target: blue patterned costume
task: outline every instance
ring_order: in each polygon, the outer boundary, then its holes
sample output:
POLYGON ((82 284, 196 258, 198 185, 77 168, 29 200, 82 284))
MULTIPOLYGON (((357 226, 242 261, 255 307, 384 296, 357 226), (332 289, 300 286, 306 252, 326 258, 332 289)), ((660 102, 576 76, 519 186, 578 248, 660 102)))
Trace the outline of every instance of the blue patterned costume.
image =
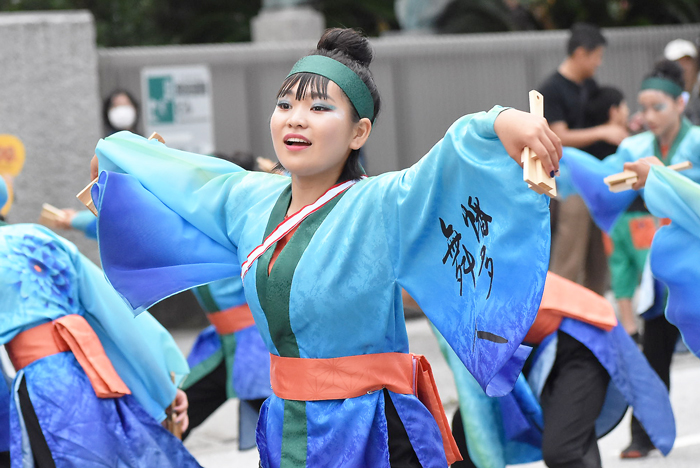
POLYGON ((33 362, 19 371, 12 384, 10 427, 12 467, 33 467, 33 456, 17 394, 18 388, 25 385, 41 429, 56 467, 145 467, 195 467, 200 466, 178 440, 158 423, 165 417, 164 410, 174 398, 176 389, 170 378, 170 371, 182 378, 188 371, 187 364, 169 334, 148 313, 135 319, 106 281, 101 271, 78 251, 74 245, 41 226, 26 224, 0 226, 0 343, 8 343, 21 332, 62 317, 76 314, 83 317, 96 334, 113 366, 132 394, 116 398, 98 398, 84 370, 70 351, 49 355, 33 362))

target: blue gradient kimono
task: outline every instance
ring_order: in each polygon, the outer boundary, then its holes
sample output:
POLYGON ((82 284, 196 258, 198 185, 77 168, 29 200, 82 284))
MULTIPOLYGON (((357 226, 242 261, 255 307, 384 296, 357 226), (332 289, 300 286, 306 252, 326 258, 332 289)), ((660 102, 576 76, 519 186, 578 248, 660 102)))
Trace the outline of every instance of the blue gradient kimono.
POLYGON ((672 223, 659 229, 654 238, 651 249, 650 259, 653 275, 667 286, 669 291, 666 312, 667 319, 679 329, 687 346, 695 355, 700 357, 700 185, 690 180, 683 175, 659 166, 652 166, 645 187, 645 201, 651 213, 659 217, 670 218, 672 223))
MULTIPOLYGON (((328 358, 387 352, 409 352, 401 296, 402 287, 416 300, 489 396, 509 393, 530 350, 519 345, 535 317, 544 287, 550 245, 548 200, 523 184, 521 168, 506 153, 492 126, 502 107, 489 112, 465 116, 452 125, 445 136, 423 159, 407 170, 363 179, 304 220, 281 252, 268 276, 273 247, 256 261, 245 278, 245 295, 269 352, 285 357, 328 358)), ((98 235, 103 265, 111 283, 136 311, 185 288, 232 276, 253 249, 283 220, 291 199, 290 177, 247 172, 224 161, 174 150, 128 133, 119 133, 99 142, 96 151, 102 173, 91 195, 99 210, 98 235)), ((389 467, 384 392, 375 392, 355 398, 312 402, 284 400, 273 395, 264 403, 258 425, 258 446, 263 467, 294 466, 389 467)), ((423 467, 446 467, 442 438, 434 418, 415 396, 388 392, 423 467)))
MULTIPOLYGON (((603 180, 607 176, 623 171, 624 162, 633 162, 647 156, 656 156, 663 160, 657 141, 652 132, 648 131, 623 140, 616 153, 600 160, 580 150, 573 148, 564 148, 564 155, 561 161, 562 175, 557 181, 563 195, 574 193, 580 194, 588 207, 593 218, 600 228, 606 232, 610 230, 619 216, 623 213, 638 195, 638 191, 631 190, 615 193, 611 192, 603 180)), ((688 161, 693 162, 693 167, 681 173, 686 177, 700 183, 700 127, 694 126, 684 117, 678 136, 669 150, 665 164, 670 165, 688 161)))
POLYGON ((18 372, 13 382, 10 415, 12 467, 33 466, 33 460, 17 396, 18 385, 24 380, 42 431, 57 467, 89 466, 94 467, 195 467, 199 465, 177 440, 158 423, 164 418, 164 410, 174 398, 176 389, 170 378, 171 371, 181 377, 188 372, 187 364, 169 334, 148 314, 134 318, 105 280, 101 271, 78 252, 75 246, 42 226, 27 224, 0 226, 0 343, 6 343, 21 332, 66 315, 77 314, 83 316, 94 330, 115 369, 132 393, 119 398, 98 398, 88 378, 72 352, 63 352, 39 359, 18 372))
MULTIPOLYGON (((454 374, 469 455, 478 468, 503 468, 507 465, 535 462, 542 459, 541 448, 544 423, 539 398, 555 362, 557 347, 557 336, 556 332, 543 339, 534 356, 527 379, 522 374, 512 393, 500 398, 487 398, 437 332, 436 335, 442 351, 454 374)), ((667 389, 629 336, 619 324, 609 332, 571 318, 564 318, 558 329, 571 336, 591 350, 611 377, 603 407, 596 421, 596 433, 600 438, 611 431, 622 419, 629 404, 657 448, 666 456, 672 449, 676 434, 674 417, 667 389)))
MULTIPOLYGON (((213 325, 209 326, 199 334, 187 359, 191 370, 180 388, 186 389, 214 370, 224 360, 227 372, 226 393, 228 398, 238 398, 242 400, 239 415, 239 449, 243 450, 255 447, 255 428, 258 418, 258 412, 254 409, 246 406, 245 400, 265 399, 272 394, 270 383, 270 355, 256 327, 250 326, 231 334, 219 335, 213 325)), ((239 275, 194 288, 192 291, 205 312, 212 313, 245 304, 243 285, 239 275)))

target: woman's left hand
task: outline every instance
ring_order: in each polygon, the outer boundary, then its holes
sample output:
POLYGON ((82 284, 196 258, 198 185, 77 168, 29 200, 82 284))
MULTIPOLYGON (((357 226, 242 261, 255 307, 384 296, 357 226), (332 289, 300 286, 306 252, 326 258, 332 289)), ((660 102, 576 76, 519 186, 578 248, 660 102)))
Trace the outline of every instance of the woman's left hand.
POLYGON ((177 389, 177 391, 174 403, 172 409, 176 413, 175 422, 181 424, 181 428, 182 432, 186 431, 189 425, 189 419, 187 411, 189 405, 187 396, 185 392, 181 389, 177 389))
POLYGON ((529 147, 538 157, 542 163, 546 173, 553 176, 559 173, 559 161, 562 156, 562 147, 561 140, 549 127, 545 118, 514 109, 507 109, 500 113, 494 122, 494 129, 509 155, 513 159, 522 167, 521 154, 525 147, 529 147))
POLYGON ((623 165, 624 169, 635 172, 638 178, 636 182, 632 185, 632 189, 638 190, 644 187, 650 170, 652 165, 659 165, 663 166, 663 164, 656 156, 648 156, 633 162, 628 162, 623 165))
POLYGON ((99 164, 98 159, 96 155, 94 155, 90 163, 91 181, 97 178, 99 174, 99 164))

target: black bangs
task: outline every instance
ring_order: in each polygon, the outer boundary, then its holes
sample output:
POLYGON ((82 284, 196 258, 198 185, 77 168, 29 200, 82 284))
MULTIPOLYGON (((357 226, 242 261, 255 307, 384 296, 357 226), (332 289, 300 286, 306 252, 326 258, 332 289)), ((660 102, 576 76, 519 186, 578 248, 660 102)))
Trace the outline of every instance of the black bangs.
POLYGON ((328 99, 328 87, 329 79, 320 75, 309 73, 297 73, 286 78, 283 83, 278 93, 277 99, 290 93, 291 89, 298 84, 296 91, 295 99, 300 101, 304 99, 309 91, 312 98, 328 99))

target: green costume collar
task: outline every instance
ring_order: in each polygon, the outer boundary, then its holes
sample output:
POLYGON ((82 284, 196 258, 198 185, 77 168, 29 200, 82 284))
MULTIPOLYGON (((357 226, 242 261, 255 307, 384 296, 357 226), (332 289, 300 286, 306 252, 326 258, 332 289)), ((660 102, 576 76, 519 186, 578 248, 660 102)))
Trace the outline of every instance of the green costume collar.
POLYGON ((329 57, 318 55, 311 55, 302 58, 295 64, 287 77, 299 73, 310 73, 322 76, 332 81, 338 85, 348 97, 361 119, 362 118, 367 118, 373 121, 374 117, 374 102, 368 88, 362 79, 353 71, 350 68, 336 60, 329 57))
POLYGON ((641 89, 642 90, 652 89, 661 91, 673 97, 674 99, 679 97, 683 91, 682 87, 668 79, 657 77, 651 77, 646 79, 642 82, 641 89))
POLYGON ((675 154, 679 146, 693 126, 691 122, 686 117, 682 117, 679 131, 670 148, 665 157, 661 153, 660 146, 657 138, 654 136, 654 150, 655 156, 661 160, 667 166, 675 154))

